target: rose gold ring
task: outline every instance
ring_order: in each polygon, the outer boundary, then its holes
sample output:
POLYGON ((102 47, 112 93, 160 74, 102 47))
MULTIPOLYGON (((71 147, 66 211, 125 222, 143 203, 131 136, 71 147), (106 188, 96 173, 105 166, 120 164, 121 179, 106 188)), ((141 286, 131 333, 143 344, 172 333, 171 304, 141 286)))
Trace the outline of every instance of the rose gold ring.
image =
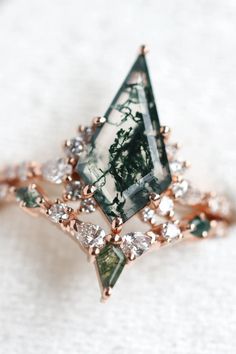
POLYGON ((124 268, 149 251, 187 239, 201 239, 224 236, 228 227, 232 224, 234 217, 231 203, 226 197, 209 192, 203 192, 193 186, 186 176, 189 164, 178 157, 179 145, 170 141, 170 129, 160 124, 146 61, 147 48, 143 45, 135 62, 104 116, 94 118, 91 126, 80 126, 74 138, 66 140, 63 146, 63 156, 43 163, 23 162, 17 165, 8 165, 0 171, 0 203, 16 201, 22 209, 31 215, 43 215, 58 226, 77 243, 95 265, 102 292, 102 300, 107 299, 124 268), (50 184, 58 185, 58 199, 53 198, 50 192, 50 184), (88 215, 96 214, 96 221, 100 217, 102 225, 88 221, 88 215), (128 229, 133 220, 139 225, 139 230, 128 229))

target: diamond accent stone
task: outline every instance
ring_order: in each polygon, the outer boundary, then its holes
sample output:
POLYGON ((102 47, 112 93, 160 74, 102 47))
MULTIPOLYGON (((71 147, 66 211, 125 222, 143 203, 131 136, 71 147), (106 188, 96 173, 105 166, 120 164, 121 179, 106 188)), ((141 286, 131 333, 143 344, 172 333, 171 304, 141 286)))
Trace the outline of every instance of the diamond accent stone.
POLYGON ((66 142, 64 150, 67 156, 69 157, 73 157, 78 158, 80 155, 84 150, 84 143, 81 137, 76 137, 71 139, 66 142))
POLYGON ((181 235, 181 231, 179 227, 175 224, 171 222, 167 222, 162 225, 161 235, 169 242, 173 240, 174 240, 178 239, 181 235))
POLYGON ((48 214, 50 218, 54 223, 58 223, 62 221, 65 221, 69 219, 68 208, 65 204, 61 203, 54 203, 48 210, 48 214))
POLYGON ((75 229, 76 231, 75 236, 81 244, 83 247, 88 248, 90 247, 95 248, 101 248, 105 245, 106 241, 105 238, 106 234, 104 230, 100 227, 97 225, 87 222, 81 222, 77 221, 75 225, 75 229))
POLYGON ((6 198, 6 197, 8 193, 9 186, 7 184, 3 183, 1 184, 0 185, 0 201, 6 198))
POLYGON ((162 134, 160 132, 160 125, 145 57, 142 53, 138 57, 125 80, 105 114, 106 121, 101 127, 97 128, 87 152, 82 154, 75 169, 87 185, 93 185, 97 188, 94 197, 107 217, 111 221, 116 217, 121 217, 124 222, 147 205, 150 193, 154 192, 160 194, 168 188, 171 182, 171 177, 162 134))
POLYGON ((122 237, 122 245, 121 247, 125 255, 128 257, 132 254, 135 258, 140 256, 150 248, 152 241, 152 239, 148 236, 140 232, 132 232, 128 233, 122 237))
POLYGON ((189 185, 188 181, 184 180, 181 180, 183 181, 173 183, 171 187, 173 193, 175 197, 175 198, 179 198, 183 197, 188 190, 189 186, 189 185))
POLYGON ((68 164, 66 160, 62 158, 58 158, 58 159, 48 161, 42 165, 42 174, 45 179, 53 183, 59 184, 62 183, 65 178, 72 173, 72 165, 68 164))
POLYGON ((96 209, 97 204, 94 198, 86 198, 88 199, 84 199, 81 201, 80 208, 81 212, 90 213, 94 212, 96 209))
POLYGON ((145 207, 142 211, 142 218, 144 222, 147 222, 151 220, 155 212, 154 211, 154 210, 148 207, 145 207))
POLYGON ((161 199, 157 210, 160 215, 165 216, 169 214, 173 211, 174 207, 174 203, 172 199, 171 198, 167 196, 163 196, 161 199))
POLYGON ((65 195, 67 199, 74 201, 80 200, 82 196, 82 192, 83 184, 80 180, 75 180, 67 183, 65 189, 65 195))
POLYGON ((169 162, 170 169, 173 175, 176 175, 184 173, 186 169, 185 163, 181 161, 176 160, 169 162))
POLYGON ((93 127, 86 126, 88 127, 83 127, 79 129, 79 134, 84 143, 88 143, 90 142, 94 132, 92 128, 93 127))

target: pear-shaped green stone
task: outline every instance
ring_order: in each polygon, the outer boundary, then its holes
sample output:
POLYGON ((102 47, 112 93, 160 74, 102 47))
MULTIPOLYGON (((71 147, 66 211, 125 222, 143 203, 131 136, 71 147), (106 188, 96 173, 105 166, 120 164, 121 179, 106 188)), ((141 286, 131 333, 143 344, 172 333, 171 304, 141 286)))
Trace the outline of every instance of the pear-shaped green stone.
POLYGON ((103 288, 106 288, 113 287, 117 281, 125 265, 126 261, 125 255, 119 247, 109 244, 104 247, 96 258, 97 265, 98 271, 103 288))
POLYGON ((16 189, 15 193, 16 197, 16 200, 20 202, 24 202, 25 207, 30 208, 35 208, 39 207, 39 204, 37 202, 37 198, 41 197, 40 196, 39 192, 35 189, 32 189, 28 187, 23 187, 16 189))

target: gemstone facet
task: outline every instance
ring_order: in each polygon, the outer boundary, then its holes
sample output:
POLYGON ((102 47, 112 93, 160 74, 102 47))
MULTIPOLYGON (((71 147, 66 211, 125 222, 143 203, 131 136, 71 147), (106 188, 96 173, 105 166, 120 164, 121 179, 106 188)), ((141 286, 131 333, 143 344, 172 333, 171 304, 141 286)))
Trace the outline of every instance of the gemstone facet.
POLYGON ((80 137, 76 137, 67 141, 64 148, 65 152, 68 157, 73 157, 78 158, 83 151, 84 149, 84 144, 81 138, 80 137))
POLYGON ((22 187, 17 189, 16 189, 15 193, 16 197, 16 200, 19 202, 23 202, 25 207, 28 208, 36 208, 40 206, 38 203, 37 199, 40 198, 41 198, 41 196, 37 190, 33 188, 27 187, 22 187))
POLYGON ((104 247, 96 258, 96 262, 102 286, 105 288, 113 287, 117 281, 125 265, 126 261, 125 255, 124 254, 120 248, 110 244, 109 244, 104 247))
POLYGON ((53 183, 60 184, 66 177, 72 173, 72 166, 66 162, 66 160, 62 158, 57 158, 59 159, 53 160, 48 161, 42 165, 42 174, 45 179, 53 183))
POLYGON ((88 199, 83 199, 80 204, 80 210, 81 212, 90 213, 94 212, 96 210, 96 206, 97 206, 96 202, 94 198, 86 198, 88 199))
POLYGON ((140 232, 132 232, 128 233, 122 237, 122 249, 125 255, 128 257, 132 255, 136 257, 140 256, 145 252, 148 250, 151 245, 152 241, 151 237, 148 236, 140 232))
POLYGON ((97 225, 87 222, 78 222, 80 221, 76 222, 75 227, 74 227, 76 231, 75 236, 81 244, 83 247, 87 248, 91 247, 102 248, 105 244, 105 238, 106 234, 104 230, 97 225))
POLYGON ((173 211, 174 205, 174 203, 172 199, 167 196, 163 196, 160 201, 160 203, 158 207, 158 213, 163 216, 167 215, 168 214, 173 211))
POLYGON ((179 227, 175 224, 171 222, 168 222, 164 224, 163 225, 162 231, 162 235, 167 241, 171 242, 170 241, 178 239, 181 235, 181 231, 179 227))
POLYGON ((147 204, 150 192, 155 192, 159 194, 166 190, 171 182, 171 177, 163 140, 160 130, 160 125, 146 62, 144 55, 140 55, 136 61, 105 115, 106 121, 101 128, 97 128, 87 153, 82 155, 77 165, 77 170, 87 185, 95 185, 97 189, 94 195, 110 222, 116 217, 121 217, 124 222, 147 204))
POLYGON ((53 222, 55 223, 59 223, 59 222, 64 220, 64 221, 68 219, 69 217, 67 207, 65 204, 59 203, 55 203, 49 208, 48 213, 48 214, 53 222))
POLYGON ((82 190, 83 184, 78 180, 73 180, 75 181, 70 181, 70 182, 66 184, 65 191, 65 195, 67 200, 68 199, 74 201, 81 199, 82 195, 82 190))

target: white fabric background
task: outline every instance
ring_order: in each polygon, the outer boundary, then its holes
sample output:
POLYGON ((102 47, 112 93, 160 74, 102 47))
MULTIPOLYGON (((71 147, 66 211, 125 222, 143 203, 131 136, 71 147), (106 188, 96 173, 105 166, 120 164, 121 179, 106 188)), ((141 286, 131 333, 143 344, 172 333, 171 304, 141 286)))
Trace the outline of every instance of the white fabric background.
MULTIPOLYGON (((137 47, 145 41, 151 48, 148 60, 162 124, 173 126, 175 139, 184 143, 183 156, 192 162, 191 176, 199 186, 226 191, 236 200, 236 152, 235 96, 236 82, 236 2, 232 0, 164 0, 111 1, 45 0, 0 0, 0 163, 30 159, 42 161, 60 154, 60 144, 64 139, 74 135, 77 124, 89 122, 92 116, 103 114, 135 58, 137 47)), ((56 228, 45 220, 30 218, 15 206, 1 208, 0 225, 0 354, 19 354, 129 354, 232 354, 236 352, 236 229, 232 228, 227 238, 193 243, 183 243, 143 258, 122 274, 110 302, 105 305, 98 303, 99 291, 94 270, 77 247, 56 228)))

